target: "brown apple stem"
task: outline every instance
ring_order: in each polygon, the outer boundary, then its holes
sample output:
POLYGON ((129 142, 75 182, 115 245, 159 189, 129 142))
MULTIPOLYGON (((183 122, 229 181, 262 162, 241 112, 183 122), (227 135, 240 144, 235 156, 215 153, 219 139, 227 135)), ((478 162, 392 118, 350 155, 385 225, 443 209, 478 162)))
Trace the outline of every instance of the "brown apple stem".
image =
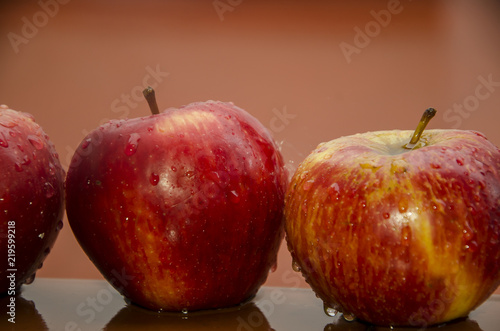
POLYGON ((155 114, 159 114, 159 110, 155 96, 155 92, 153 88, 149 86, 147 88, 143 90, 143 94, 148 103, 149 106, 152 114, 155 115, 155 114))
POLYGON ((404 146, 407 149, 413 149, 419 141, 422 134, 430 120, 434 117, 437 111, 433 108, 429 108, 424 111, 424 112, 411 138, 409 143, 404 146))

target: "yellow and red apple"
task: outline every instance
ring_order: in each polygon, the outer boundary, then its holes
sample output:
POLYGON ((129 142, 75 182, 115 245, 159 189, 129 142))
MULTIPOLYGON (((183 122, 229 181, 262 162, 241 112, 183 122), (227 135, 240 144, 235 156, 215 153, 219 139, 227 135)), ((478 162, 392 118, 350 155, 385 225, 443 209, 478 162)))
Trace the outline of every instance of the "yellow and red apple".
POLYGON ((342 311, 349 320, 355 316, 362 320, 379 325, 425 326, 448 321, 465 316, 483 302, 500 284, 500 150, 478 132, 462 130, 429 130, 422 132, 425 124, 413 134, 417 139, 408 144, 413 131, 379 131, 343 137, 321 144, 300 164, 292 179, 286 196, 285 211, 286 238, 295 264, 317 295, 324 301, 327 312, 342 311))

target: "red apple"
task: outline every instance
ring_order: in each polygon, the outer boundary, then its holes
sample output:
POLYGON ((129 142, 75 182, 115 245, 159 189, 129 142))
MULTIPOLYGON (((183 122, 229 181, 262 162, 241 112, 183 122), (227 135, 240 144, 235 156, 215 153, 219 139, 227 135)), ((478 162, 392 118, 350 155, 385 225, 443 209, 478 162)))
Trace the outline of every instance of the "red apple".
POLYGON ((147 117, 109 122, 89 134, 76 150, 67 174, 67 215, 75 236, 88 256, 108 281, 127 298, 138 305, 154 310, 180 311, 216 308, 237 305, 253 296, 266 279, 270 269, 276 262, 277 252, 283 237, 283 220, 284 196, 288 179, 281 154, 270 134, 255 118, 231 103, 208 101, 188 105, 178 109, 168 109, 161 113, 147 117))
POLYGON ((0 162, 1 166, 0 179, 0 252, 1 259, 0 280, 0 293, 15 294, 18 287, 23 283, 32 281, 37 270, 41 267, 44 260, 49 253, 63 224, 62 219, 64 211, 64 171, 61 166, 54 146, 42 129, 30 114, 16 111, 1 104, 0 109, 0 162))
POLYGON ((415 133, 411 143, 407 144, 412 131, 379 131, 339 138, 319 145, 299 166, 290 183, 285 202, 285 227, 288 246, 294 260, 295 269, 300 270, 312 288, 324 302, 326 312, 333 315, 337 311, 342 311, 347 319, 357 318, 377 325, 424 326, 449 321, 466 315, 488 298, 500 283, 500 151, 480 133, 462 130, 429 130, 422 133, 425 124, 424 120, 415 133))

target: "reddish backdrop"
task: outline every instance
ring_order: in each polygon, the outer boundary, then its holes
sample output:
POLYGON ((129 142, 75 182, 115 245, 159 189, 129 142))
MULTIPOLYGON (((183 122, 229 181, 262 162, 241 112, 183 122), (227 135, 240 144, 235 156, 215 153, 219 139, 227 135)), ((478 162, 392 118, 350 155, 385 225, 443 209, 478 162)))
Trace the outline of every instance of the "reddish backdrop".
MULTIPOLYGON (((280 143, 289 166, 293 169, 318 143, 344 135, 383 129, 413 129, 423 110, 430 106, 438 108, 438 114, 429 127, 472 129, 484 132, 495 145, 500 145, 499 121, 500 117, 500 4, 492 1, 439 0, 433 1, 223 1, 43 0, 0 3, 0 102, 18 110, 31 112, 56 144, 62 162, 66 168, 73 152, 86 133, 111 118, 139 117, 149 112, 139 92, 144 84, 154 85, 162 108, 211 99, 231 101, 250 112, 269 128, 280 143)), ((65 226, 38 277, 102 278, 77 245, 65 218, 65 226)), ((290 286, 307 286, 299 275, 291 270, 291 259, 284 245, 280 251, 278 269, 269 276, 267 285, 290 286)))

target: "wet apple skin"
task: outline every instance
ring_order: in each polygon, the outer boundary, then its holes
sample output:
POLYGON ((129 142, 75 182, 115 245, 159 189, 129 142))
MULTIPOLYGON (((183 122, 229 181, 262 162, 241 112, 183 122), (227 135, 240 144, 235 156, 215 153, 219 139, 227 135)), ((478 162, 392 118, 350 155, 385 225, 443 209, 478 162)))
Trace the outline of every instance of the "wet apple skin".
POLYGON ((328 306, 353 314, 363 320, 379 325, 431 325, 464 316, 487 299, 500 283, 500 151, 479 133, 468 131, 440 130, 427 130, 422 137, 428 145, 410 152, 390 150, 387 145, 402 145, 412 132, 408 131, 392 131, 397 138, 390 142, 379 132, 347 137, 322 144, 305 159, 292 178, 286 199, 285 224, 287 242, 294 260, 313 289, 328 306))
POLYGON ((64 185, 65 173, 60 163, 56 148, 48 136, 30 113, 13 110, 4 105, 0 105, 0 157, 1 161, 0 184, 0 243, 2 260, 0 272, 0 293, 13 295, 24 282, 31 283, 54 245, 60 231, 63 226, 64 204, 64 185), (10 280, 6 277, 13 274, 15 286, 13 290, 10 280))
POLYGON ((179 109, 169 109, 158 115, 125 121, 113 121, 97 129, 80 145, 69 169, 67 182, 68 216, 72 228, 82 247, 103 275, 126 297, 133 302, 150 309, 175 311, 219 308, 238 304, 253 296, 266 279, 269 271, 276 264, 277 252, 283 237, 283 218, 284 196, 288 180, 282 157, 277 146, 267 130, 252 116, 231 104, 216 102, 190 104, 179 109))

